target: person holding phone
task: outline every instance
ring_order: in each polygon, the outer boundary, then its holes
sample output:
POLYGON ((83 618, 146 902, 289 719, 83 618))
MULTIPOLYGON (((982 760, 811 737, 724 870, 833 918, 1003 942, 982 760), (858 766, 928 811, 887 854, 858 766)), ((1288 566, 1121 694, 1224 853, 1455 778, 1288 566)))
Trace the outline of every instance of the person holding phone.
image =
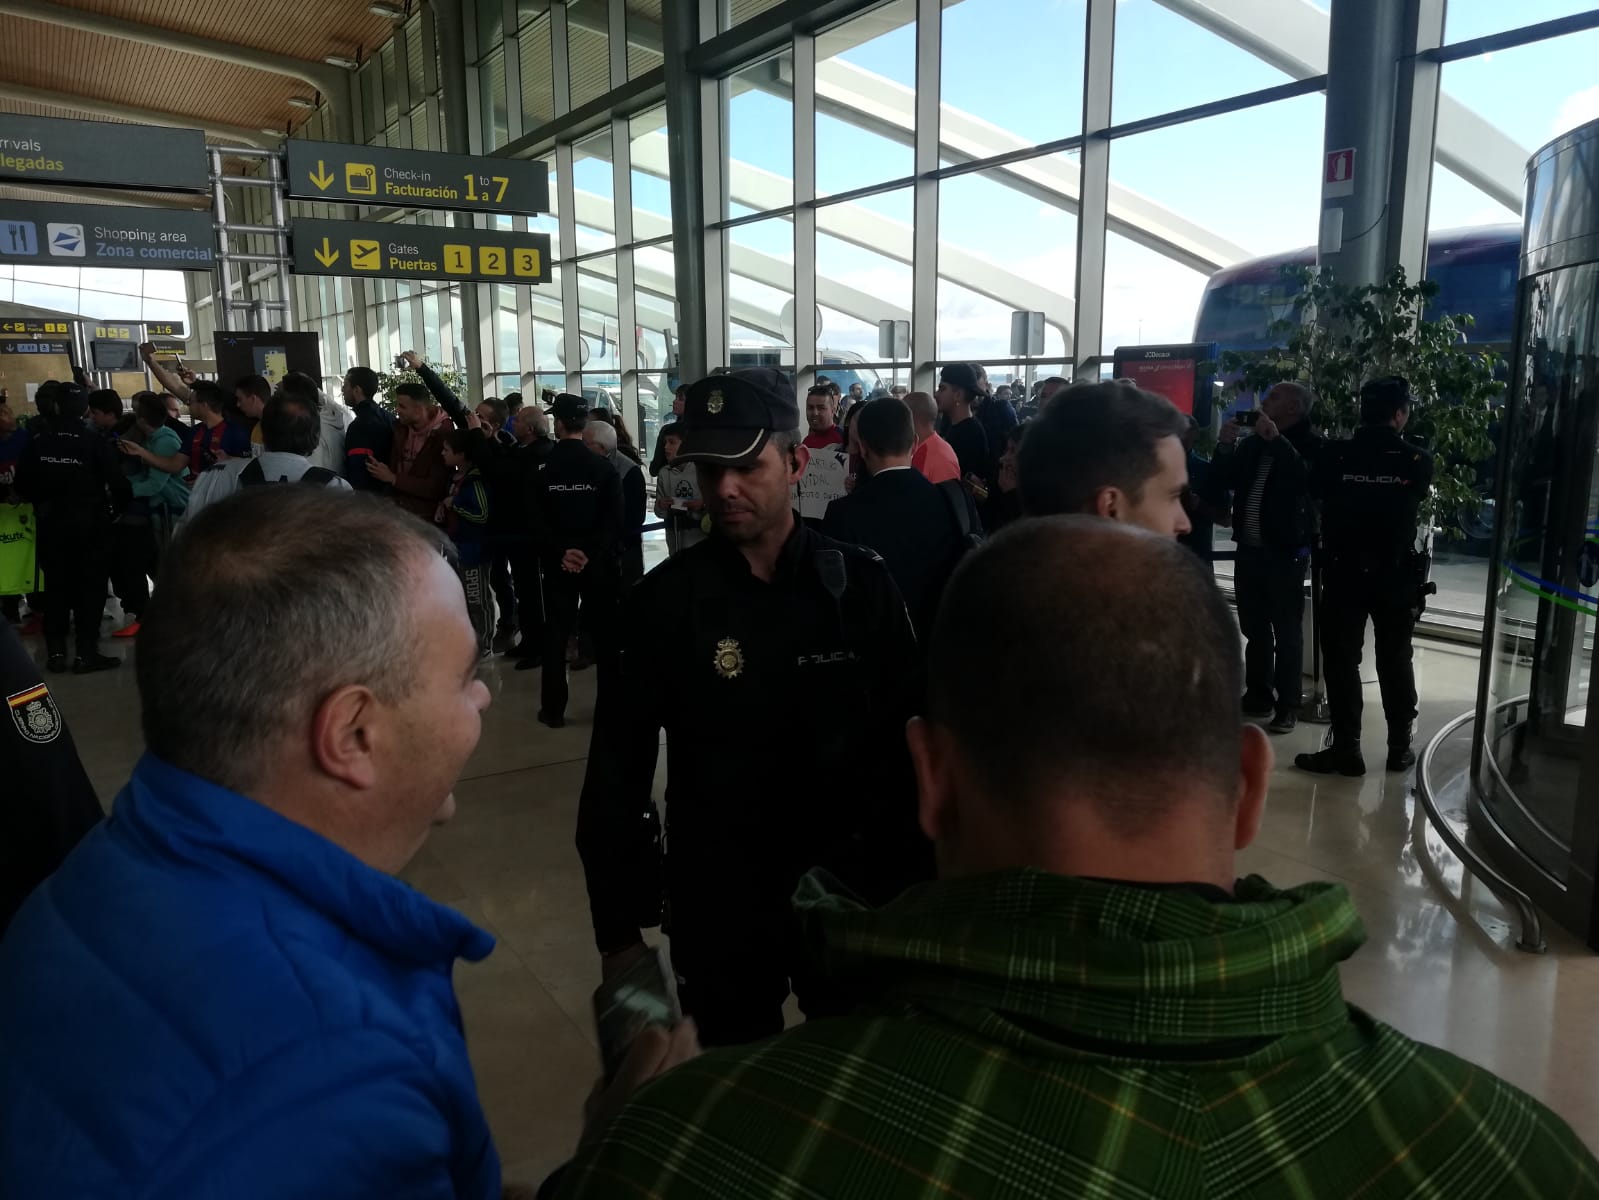
POLYGON ((1233 525, 1238 546, 1235 575, 1238 616, 1246 644, 1246 686, 1241 707, 1246 718, 1268 721, 1268 731, 1283 735, 1294 730, 1302 697, 1304 592, 1316 522, 1310 491, 1311 470, 1324 442, 1308 425, 1316 393, 1298 382, 1284 381, 1268 391, 1257 413, 1237 414, 1223 425, 1211 470, 1210 486, 1234 493, 1233 525))

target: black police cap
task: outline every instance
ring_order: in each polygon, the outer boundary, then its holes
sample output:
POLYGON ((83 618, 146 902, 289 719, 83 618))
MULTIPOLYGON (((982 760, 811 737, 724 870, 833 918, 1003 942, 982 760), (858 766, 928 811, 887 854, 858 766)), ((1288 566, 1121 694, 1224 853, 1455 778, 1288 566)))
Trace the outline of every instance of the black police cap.
POLYGON ((682 419, 682 441, 676 460, 735 467, 752 466, 773 433, 798 431, 800 423, 799 409, 793 384, 783 372, 770 368, 747 368, 702 379, 689 387, 682 419))
POLYGON ((551 408, 551 416, 569 426, 576 421, 584 420, 590 410, 584 398, 570 393, 560 393, 554 397, 551 408))

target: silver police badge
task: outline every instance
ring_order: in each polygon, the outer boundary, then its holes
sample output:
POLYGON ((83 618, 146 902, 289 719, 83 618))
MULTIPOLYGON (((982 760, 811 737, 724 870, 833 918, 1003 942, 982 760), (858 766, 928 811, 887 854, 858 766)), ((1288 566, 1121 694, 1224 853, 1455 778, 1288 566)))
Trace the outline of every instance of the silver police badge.
POLYGON ((25 740, 38 744, 53 742, 62 732, 62 719, 53 699, 44 684, 7 696, 7 706, 14 724, 20 734, 25 740))

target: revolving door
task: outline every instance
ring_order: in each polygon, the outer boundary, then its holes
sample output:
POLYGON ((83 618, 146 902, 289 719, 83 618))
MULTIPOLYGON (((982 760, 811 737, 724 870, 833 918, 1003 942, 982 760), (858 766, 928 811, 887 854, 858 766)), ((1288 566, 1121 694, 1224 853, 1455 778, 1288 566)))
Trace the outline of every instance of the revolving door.
POLYGON ((1471 829, 1504 875, 1565 927, 1599 950, 1599 890, 1599 708, 1591 686, 1599 621, 1599 121, 1552 142, 1530 161, 1512 386, 1501 420, 1497 520, 1473 750, 1475 786, 1468 811, 1471 829))

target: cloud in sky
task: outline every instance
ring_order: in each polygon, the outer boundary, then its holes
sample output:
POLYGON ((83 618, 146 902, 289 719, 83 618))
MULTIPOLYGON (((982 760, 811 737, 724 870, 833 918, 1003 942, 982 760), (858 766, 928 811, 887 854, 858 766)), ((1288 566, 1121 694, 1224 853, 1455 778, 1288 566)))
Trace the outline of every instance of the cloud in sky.
POLYGON ((1569 95, 1560 105, 1551 130, 1551 136, 1559 136, 1593 120, 1599 119, 1599 84, 1569 95))

